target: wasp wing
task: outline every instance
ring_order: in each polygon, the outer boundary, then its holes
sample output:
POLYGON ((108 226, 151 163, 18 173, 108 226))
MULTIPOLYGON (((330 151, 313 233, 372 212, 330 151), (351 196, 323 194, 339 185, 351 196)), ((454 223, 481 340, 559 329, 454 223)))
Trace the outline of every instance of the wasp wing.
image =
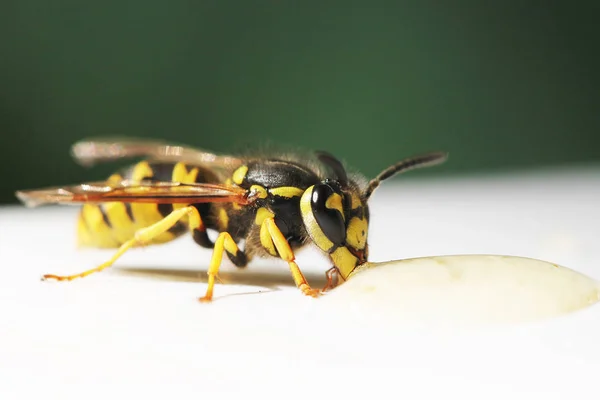
POLYGON ((229 169, 241 165, 243 161, 239 158, 215 154, 204 150, 182 145, 153 140, 134 138, 96 138, 75 143, 71 149, 71 153, 77 162, 83 165, 90 166, 96 163, 112 161, 122 158, 135 157, 146 157, 161 161, 172 162, 184 162, 189 164, 204 165, 229 169))
POLYGON ((70 204, 116 202, 139 203, 183 203, 187 204, 217 202, 225 202, 241 204, 250 204, 254 199, 254 195, 242 188, 230 185, 202 183, 185 183, 165 181, 148 181, 136 182, 124 180, 116 183, 103 181, 84 183, 77 185, 20 191, 16 192, 16 196, 28 207, 34 207, 46 204, 70 204))

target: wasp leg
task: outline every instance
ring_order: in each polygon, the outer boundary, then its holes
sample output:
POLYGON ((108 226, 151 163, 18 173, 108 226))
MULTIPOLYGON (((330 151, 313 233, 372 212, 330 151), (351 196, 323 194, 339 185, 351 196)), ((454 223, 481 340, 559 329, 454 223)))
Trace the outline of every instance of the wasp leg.
POLYGON ((235 265, 239 266, 247 264, 247 256, 239 248, 228 232, 221 232, 215 242, 212 256, 207 274, 208 274, 208 286, 205 296, 198 299, 202 302, 208 302, 212 301, 215 281, 218 277, 218 272, 221 264, 223 253, 225 252, 235 265))
POLYGON ((326 286, 322 289, 322 292, 325 292, 334 288, 338 286, 339 280, 339 272, 337 268, 333 267, 326 271, 327 282, 326 286))
POLYGON ((165 232, 173 226, 182 218, 187 215, 190 229, 196 231, 204 228, 200 215, 195 207, 187 206, 173 211, 163 219, 148 227, 138 230, 133 238, 122 244, 113 257, 104 263, 94 268, 78 274, 63 276, 48 274, 43 276, 43 280, 52 279, 62 281, 66 280, 70 281, 77 278, 82 278, 96 272, 99 272, 113 265, 115 261, 119 258, 128 250, 133 247, 146 244, 157 236, 165 232))
POLYGON ((274 219, 271 217, 265 219, 261 227, 261 244, 273 255, 277 255, 282 259, 288 263, 292 276, 297 287, 307 296, 316 297, 322 293, 317 289, 312 289, 305 278, 297 264, 295 262, 295 256, 289 244, 277 226, 274 219))

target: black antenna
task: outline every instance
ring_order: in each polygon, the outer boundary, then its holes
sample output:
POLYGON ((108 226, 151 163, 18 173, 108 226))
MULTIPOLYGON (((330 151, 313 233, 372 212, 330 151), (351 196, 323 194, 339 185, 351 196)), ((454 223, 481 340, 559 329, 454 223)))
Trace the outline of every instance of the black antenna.
POLYGON ((419 168, 428 167, 438 165, 444 162, 448 159, 448 153, 444 152, 434 152, 430 153, 405 159, 387 168, 383 171, 375 178, 370 181, 365 193, 365 198, 368 199, 374 191, 380 184, 382 181, 400 173, 419 168))
POLYGON ((337 179, 343 187, 348 184, 348 179, 346 171, 344 167, 340 161, 336 157, 329 153, 324 151, 317 151, 316 154, 319 160, 326 165, 331 168, 337 179))

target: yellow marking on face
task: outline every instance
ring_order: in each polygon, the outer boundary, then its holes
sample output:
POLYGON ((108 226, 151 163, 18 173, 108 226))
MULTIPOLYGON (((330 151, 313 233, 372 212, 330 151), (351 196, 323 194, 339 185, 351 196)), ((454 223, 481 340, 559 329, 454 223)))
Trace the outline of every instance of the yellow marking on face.
POLYGON ((257 210, 255 218, 255 224, 259 226, 261 226, 266 218, 270 218, 275 217, 273 213, 267 209, 263 207, 262 207, 257 210))
POLYGON ((342 198, 339 194, 335 193, 328 197, 325 203, 325 205, 327 208, 339 211, 341 214, 343 219, 345 219, 344 213, 343 211, 342 198))
POLYGON ((271 236, 267 225, 263 223, 261 226, 260 231, 260 237, 261 245, 273 256, 277 256, 277 253, 271 236))
POLYGON ((199 172, 199 168, 192 168, 189 172, 186 166, 183 162, 179 162, 173 167, 172 177, 172 181, 176 182, 189 183, 194 183, 196 180, 199 172))
POLYGON ((227 178, 225 182, 226 185, 232 185, 232 181, 231 178, 227 178))
POLYGON ((144 178, 148 178, 153 177, 153 171, 148 162, 144 161, 142 161, 135 165, 132 172, 132 177, 130 178, 134 181, 140 181, 144 179, 144 178))
POLYGON ((362 207, 362 203, 359 197, 356 193, 352 193, 351 196, 351 209, 355 209, 360 207, 361 205, 362 207))
POLYGON ((346 242, 352 247, 358 250, 363 250, 367 242, 368 222, 366 218, 361 219, 357 217, 353 217, 350 221, 346 230, 346 242))
POLYGON ((313 242, 323 251, 328 251, 335 245, 325 235, 319 226, 313 214, 311 204, 311 199, 314 187, 315 186, 310 186, 304 193, 301 198, 300 203, 301 213, 304 224, 313 242))
POLYGON ((330 254, 330 255, 334 265, 339 271, 341 276, 345 280, 356 267, 359 260, 345 247, 340 247, 330 254))
POLYGON ((286 198, 299 197, 304 193, 303 189, 291 186, 281 186, 283 187, 278 187, 269 189, 269 191, 272 195, 284 197, 286 198))
POLYGON ((253 185, 250 187, 250 191, 253 192, 257 193, 258 197, 259 198, 263 199, 267 197, 268 195, 267 190, 263 187, 259 185, 253 185))
POLYGON ((229 222, 229 217, 225 209, 220 207, 218 217, 218 221, 222 230, 226 230, 228 226, 229 222))
POLYGON ((240 185, 241 185, 248 171, 248 167, 249 166, 243 165, 236 169, 232 175, 232 179, 235 184, 240 185))

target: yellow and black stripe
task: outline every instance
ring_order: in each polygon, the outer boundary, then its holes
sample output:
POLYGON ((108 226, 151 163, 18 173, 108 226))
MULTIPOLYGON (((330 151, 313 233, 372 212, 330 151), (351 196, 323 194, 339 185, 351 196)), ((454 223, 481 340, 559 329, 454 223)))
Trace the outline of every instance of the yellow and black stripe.
MULTIPOLYGON (((98 204, 84 204, 81 209, 77 226, 78 242, 82 246, 105 248, 116 248, 132 238, 139 229, 148 227, 163 219, 173 211, 186 206, 185 204, 161 204, 111 202, 98 204)), ((197 167, 189 167, 182 163, 154 163, 146 161, 142 161, 120 173, 114 174, 107 181, 118 182, 125 180, 130 180, 134 182, 147 181, 174 181, 186 183, 218 182, 216 175, 208 170, 197 167)), ((156 244, 168 242, 184 234, 188 229, 188 222, 185 216, 166 231, 153 238, 148 244, 156 244)), ((194 239, 205 247, 212 247, 212 243, 208 238, 203 226, 198 230, 194 232, 194 239)), ((212 214, 211 208, 217 205, 208 203, 196 205, 203 221, 212 214)))

